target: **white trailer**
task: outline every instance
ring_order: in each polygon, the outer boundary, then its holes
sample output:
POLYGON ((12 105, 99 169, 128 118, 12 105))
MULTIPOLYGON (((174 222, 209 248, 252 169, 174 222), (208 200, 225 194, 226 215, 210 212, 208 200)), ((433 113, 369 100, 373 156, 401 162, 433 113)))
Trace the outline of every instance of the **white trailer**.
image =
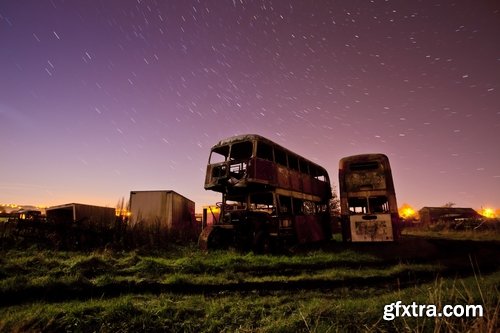
POLYGON ((159 190, 155 191, 130 191, 130 217, 129 224, 134 230, 153 232, 161 237, 165 236, 170 240, 178 240, 195 239, 199 234, 201 226, 197 222, 195 218, 195 203, 191 200, 171 190, 159 190))

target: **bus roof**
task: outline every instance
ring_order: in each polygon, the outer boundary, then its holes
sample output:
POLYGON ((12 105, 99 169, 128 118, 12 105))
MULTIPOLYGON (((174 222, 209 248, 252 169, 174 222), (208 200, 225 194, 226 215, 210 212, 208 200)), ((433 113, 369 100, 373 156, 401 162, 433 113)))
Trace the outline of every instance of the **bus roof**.
POLYGON ((360 162, 365 161, 379 161, 381 160, 386 162, 389 163, 389 159, 388 158, 385 154, 379 153, 371 153, 367 154, 363 154, 348 156, 341 159, 339 163, 339 168, 342 168, 341 169, 346 165, 352 163, 360 162))
POLYGON ((227 138, 221 139, 218 143, 213 146, 213 148, 216 147, 225 145, 237 142, 252 140, 256 139, 259 140, 266 141, 270 142, 274 144, 272 141, 260 135, 254 134, 242 134, 244 135, 240 135, 232 136, 227 138))

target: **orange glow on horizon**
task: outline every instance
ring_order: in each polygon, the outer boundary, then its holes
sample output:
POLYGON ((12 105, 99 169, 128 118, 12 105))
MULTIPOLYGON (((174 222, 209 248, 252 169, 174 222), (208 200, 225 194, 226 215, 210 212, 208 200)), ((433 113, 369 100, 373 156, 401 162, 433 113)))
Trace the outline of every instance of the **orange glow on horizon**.
POLYGON ((9 208, 16 208, 20 207, 19 205, 15 204, 0 204, 0 206, 6 207, 9 208))
POLYGON ((496 216, 495 210, 487 207, 488 208, 481 208, 481 211, 480 209, 479 214, 487 218, 495 218, 496 216))
POLYGON ((400 207, 398 212, 399 212, 400 217, 404 219, 415 218, 417 217, 417 213, 413 208, 413 207, 408 204, 405 203, 400 207))

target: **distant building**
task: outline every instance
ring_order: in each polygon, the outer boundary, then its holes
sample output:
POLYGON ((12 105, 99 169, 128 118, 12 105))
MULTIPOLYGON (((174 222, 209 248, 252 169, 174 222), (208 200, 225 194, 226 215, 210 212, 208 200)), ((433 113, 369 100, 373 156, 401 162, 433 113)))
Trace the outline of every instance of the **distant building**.
POLYGON ((13 213, 17 214, 20 210, 33 211, 40 211, 41 215, 45 215, 45 207, 40 207, 31 205, 27 205, 7 204, 0 204, 0 213, 9 214, 13 213))
POLYGON ((439 221, 450 222, 454 221, 458 219, 465 219, 480 218, 481 215, 471 208, 440 207, 424 207, 418 211, 420 219, 422 225, 433 224, 439 221))
POLYGON ((201 225, 195 220, 195 203, 191 200, 171 190, 160 190, 156 191, 130 191, 130 218, 129 223, 132 229, 139 231, 146 231, 161 240, 175 240, 196 239, 200 233, 201 225))
POLYGON ((40 210, 26 209, 22 209, 18 211, 15 214, 19 220, 39 221, 42 220, 42 214, 40 210))
POLYGON ((110 226, 114 224, 116 218, 115 213, 115 208, 104 207, 77 203, 71 203, 49 207, 46 210, 47 220, 59 223, 70 223, 74 222, 81 223, 86 223, 94 225, 106 225, 110 226))

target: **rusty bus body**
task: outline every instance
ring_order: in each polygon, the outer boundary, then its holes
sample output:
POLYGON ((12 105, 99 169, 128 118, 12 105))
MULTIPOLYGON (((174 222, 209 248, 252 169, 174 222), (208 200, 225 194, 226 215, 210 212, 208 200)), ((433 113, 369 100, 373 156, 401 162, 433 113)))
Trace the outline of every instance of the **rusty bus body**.
POLYGON ((328 204, 332 195, 330 182, 327 171, 322 167, 259 135, 250 134, 237 136, 222 140, 212 147, 207 168, 204 189, 222 193, 222 200, 218 204, 220 208, 220 217, 214 224, 206 227, 200 236, 200 248, 204 248, 233 246, 261 251, 270 245, 284 243, 306 243, 327 239, 331 236, 328 204))
POLYGON ((383 154, 363 154, 341 158, 339 165, 339 180, 341 215, 342 232, 344 241, 353 242, 384 242, 397 240, 400 233, 400 223, 392 174, 388 157, 383 154))

